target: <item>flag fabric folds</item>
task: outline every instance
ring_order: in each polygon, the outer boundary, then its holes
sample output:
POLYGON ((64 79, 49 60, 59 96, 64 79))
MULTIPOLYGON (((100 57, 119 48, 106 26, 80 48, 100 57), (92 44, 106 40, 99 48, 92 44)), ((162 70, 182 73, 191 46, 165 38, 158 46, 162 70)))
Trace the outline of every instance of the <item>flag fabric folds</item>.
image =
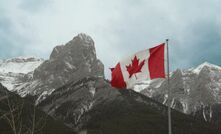
POLYGON ((137 83, 144 80, 149 80, 157 78, 165 78, 165 72, 166 52, 165 43, 163 43, 159 45, 149 49, 138 52, 131 56, 126 58, 119 62, 117 64, 114 68, 111 68, 111 77, 112 75, 111 84, 112 86, 118 88, 125 88, 129 89, 131 88, 137 83))

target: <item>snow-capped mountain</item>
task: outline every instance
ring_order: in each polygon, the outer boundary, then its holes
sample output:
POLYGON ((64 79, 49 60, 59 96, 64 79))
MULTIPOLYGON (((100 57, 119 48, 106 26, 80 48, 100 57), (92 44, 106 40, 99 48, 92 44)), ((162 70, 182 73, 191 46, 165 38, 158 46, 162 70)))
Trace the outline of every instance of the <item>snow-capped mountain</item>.
POLYGON ((26 74, 35 70, 43 61, 44 60, 39 58, 33 57, 29 56, 31 57, 17 57, 9 59, 1 60, 0 65, 0 72, 3 73, 21 73, 26 74))
POLYGON ((32 57, 17 57, 15 58, 8 59, 2 60, 0 62, 0 83, 1 83, 9 90, 13 90, 18 86, 28 81, 32 78, 33 72, 43 61, 43 59, 32 57))
MULTIPOLYGON (((212 118, 213 114, 213 108, 212 110, 213 105, 220 104, 221 104, 221 67, 205 62, 197 67, 186 70, 181 70, 179 69, 173 72, 170 79, 170 86, 172 93, 172 102, 171 106, 176 109, 184 113, 189 114, 194 114, 198 111, 202 110, 202 114, 205 120, 208 121, 212 118)), ((163 80, 158 83, 161 86, 157 87, 153 87, 148 84, 146 88, 140 92, 164 104, 167 104, 167 91, 168 87, 167 82, 166 80, 163 80)))
POLYGON ((27 94, 34 95, 38 95, 37 103, 44 99, 49 95, 56 89, 72 81, 76 81, 83 78, 87 76, 93 76, 104 77, 104 66, 96 56, 94 42, 91 37, 85 34, 79 34, 70 41, 64 45, 56 46, 53 50, 51 54, 49 59, 45 61, 39 66, 34 70, 33 77, 30 81, 25 82, 22 84, 16 87, 14 91, 16 91, 22 96, 26 96, 27 94))
MULTIPOLYGON (((19 95, 23 97, 29 94, 37 97, 36 101, 37 107, 44 111, 55 119, 57 119, 75 130, 83 131, 84 133, 91 134, 103 133, 108 134, 120 134, 124 133, 129 134, 142 134, 151 133, 158 134, 167 133, 167 109, 166 105, 168 101, 167 96, 167 81, 164 79, 158 79, 151 81, 145 81, 140 83, 134 87, 135 91, 123 89, 119 90, 110 86, 109 81, 104 79, 104 67, 101 61, 97 58, 94 43, 90 36, 83 34, 79 34, 66 44, 55 47, 52 52, 49 59, 45 61, 40 59, 19 57, 14 59, 0 61, 1 67, 1 83, 13 91, 16 91, 19 95)), ((172 104, 173 110, 172 109, 173 132, 187 134, 194 133, 209 134, 217 134, 215 130, 201 119, 209 121, 213 118, 219 119, 214 123, 220 132, 219 121, 220 121, 221 97, 220 89, 221 83, 221 68, 217 66, 208 63, 204 63, 196 68, 192 68, 187 70, 177 70, 171 73, 172 104), (188 114, 195 114, 194 118, 188 114), (184 113, 177 112, 178 110, 184 113)))

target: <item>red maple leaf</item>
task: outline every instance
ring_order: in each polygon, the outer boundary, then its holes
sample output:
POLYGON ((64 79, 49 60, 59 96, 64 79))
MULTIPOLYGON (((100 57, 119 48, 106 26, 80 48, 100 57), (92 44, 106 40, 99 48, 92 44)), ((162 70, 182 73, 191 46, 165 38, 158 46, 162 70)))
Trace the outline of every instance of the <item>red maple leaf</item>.
POLYGON ((129 78, 131 78, 134 74, 137 79, 136 74, 137 73, 141 72, 141 70, 145 62, 145 60, 144 60, 140 63, 139 64, 139 60, 135 54, 134 60, 133 58, 132 63, 133 64, 130 64, 127 66, 126 67, 129 74, 129 78))

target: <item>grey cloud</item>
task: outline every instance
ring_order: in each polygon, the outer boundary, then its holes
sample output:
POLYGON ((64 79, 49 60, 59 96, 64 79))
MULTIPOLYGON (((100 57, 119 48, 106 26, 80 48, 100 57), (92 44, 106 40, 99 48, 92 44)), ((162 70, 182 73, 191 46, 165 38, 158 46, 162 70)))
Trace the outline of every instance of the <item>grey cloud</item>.
POLYGON ((19 5, 21 9, 31 12, 37 12, 41 10, 44 10, 48 5, 49 3, 50 5, 51 0, 24 0, 22 1, 21 1, 20 5, 19 5))
POLYGON ((0 50, 16 51, 12 54, 5 52, 0 56, 7 57, 20 55, 36 55, 47 58, 55 45, 63 44, 69 40, 75 35, 80 32, 84 32, 92 36, 95 41, 98 57, 104 62, 106 75, 109 77, 109 72, 108 68, 114 66, 120 59, 137 51, 151 47, 159 43, 164 42, 166 38, 170 38, 170 48, 171 66, 173 70, 177 68, 186 68, 191 67, 206 61, 221 65, 220 54, 221 47, 220 43, 221 19, 219 16, 221 2, 218 0, 198 0, 194 1, 190 0, 183 1, 179 0, 115 0, 109 1, 93 0, 65 0, 67 1, 52 0, 48 1, 44 0, 37 1, 19 0, 14 4, 7 4, 2 8, 4 12, 1 12, 1 16, 5 16, 9 20, 0 18, 0 25, 1 29, 0 38, 0 50))

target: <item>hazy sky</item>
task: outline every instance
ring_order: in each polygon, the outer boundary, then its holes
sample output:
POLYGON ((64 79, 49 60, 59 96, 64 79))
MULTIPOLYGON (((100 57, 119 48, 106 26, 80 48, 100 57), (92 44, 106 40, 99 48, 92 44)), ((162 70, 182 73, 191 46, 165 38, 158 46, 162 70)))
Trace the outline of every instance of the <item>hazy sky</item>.
POLYGON ((186 68, 195 66, 205 61, 221 65, 221 1, 219 0, 129 0, 42 0, 1 0, 0 5, 0 58, 9 58, 23 55, 30 56, 39 56, 47 60, 54 46, 66 43, 79 33, 85 33, 91 36, 95 42, 96 49, 98 58, 105 64, 106 72, 106 76, 109 72, 108 68, 114 66, 121 58, 143 49, 151 47, 162 42, 168 37, 170 40, 170 47, 171 65, 173 69, 180 68, 186 68))

